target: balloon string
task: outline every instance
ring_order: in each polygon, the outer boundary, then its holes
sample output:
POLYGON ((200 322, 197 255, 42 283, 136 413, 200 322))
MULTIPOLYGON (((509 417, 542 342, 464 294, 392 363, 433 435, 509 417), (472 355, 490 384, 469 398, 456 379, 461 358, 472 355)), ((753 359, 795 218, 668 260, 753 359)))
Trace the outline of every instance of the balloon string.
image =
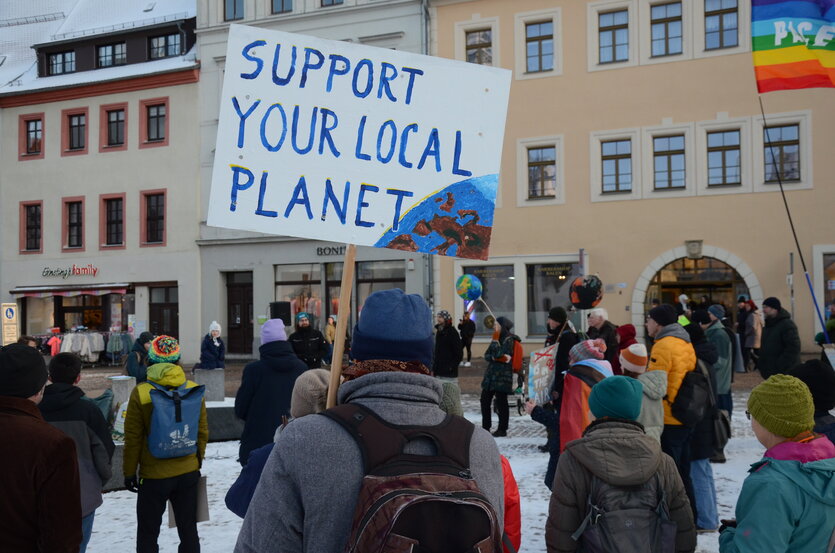
POLYGON ((494 314, 488 305, 483 299, 484 298, 479 297, 478 300, 482 303, 489 313, 495 320, 496 318, 494 314))

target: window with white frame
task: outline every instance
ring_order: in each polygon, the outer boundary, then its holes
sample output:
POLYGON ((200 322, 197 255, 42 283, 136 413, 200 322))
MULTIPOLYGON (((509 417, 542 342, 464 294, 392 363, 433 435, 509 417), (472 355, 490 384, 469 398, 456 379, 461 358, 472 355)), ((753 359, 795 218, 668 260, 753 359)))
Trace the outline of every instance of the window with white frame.
POLYGON ((515 68, 514 77, 518 80, 524 80, 549 77, 562 74, 562 47, 560 42, 562 37, 561 22, 561 9, 557 7, 548 9, 514 13, 514 46, 515 68))
POLYGON ((466 43, 466 61, 472 63, 484 65, 493 65, 493 60, 492 29, 482 29, 466 31, 465 39, 466 43))
POLYGON ((545 198, 554 198, 556 194, 556 165, 557 163, 555 146, 540 146, 527 148, 528 186, 528 199, 545 198))
POLYGON ((794 190, 813 188, 814 179, 812 158, 813 144, 813 115, 811 109, 798 111, 768 114, 764 125, 762 116, 753 116, 750 130, 751 142, 753 185, 754 191, 773 191, 778 183, 778 175, 784 185, 794 190))
POLYGON ((554 66, 554 30, 553 21, 545 21, 525 23, 525 32, 526 72, 531 73, 543 72, 552 70, 554 66))
POLYGON ((564 203, 565 199, 562 145, 563 136, 559 135, 525 138, 517 140, 517 184, 516 205, 520 207, 530 207, 564 203))
POLYGON ((598 60, 600 64, 613 63, 627 61, 629 57, 629 14, 627 8, 614 11, 602 12, 598 14, 598 60))
POLYGON ((801 181, 800 136, 799 124, 793 124, 768 126, 763 130, 764 152, 764 174, 766 183, 791 182, 801 181))
POLYGON ((711 50, 735 47, 739 45, 739 11, 738 0, 705 0, 704 26, 705 30, 705 50, 711 50))
POLYGON ((683 36, 682 5, 680 1, 651 6, 651 57, 660 57, 681 54, 683 50, 683 36))
POLYGON ((611 140, 601 141, 600 145, 601 151, 601 163, 602 193, 606 194, 632 192, 632 140, 628 138, 611 140))
POLYGON ((653 137, 654 185, 654 190, 663 190, 684 189, 686 185, 685 146, 685 135, 658 136, 653 137))
POLYGON ((742 163, 741 154, 741 133, 739 129, 707 131, 707 181, 708 187, 723 186, 738 186, 742 184, 741 167, 742 163))

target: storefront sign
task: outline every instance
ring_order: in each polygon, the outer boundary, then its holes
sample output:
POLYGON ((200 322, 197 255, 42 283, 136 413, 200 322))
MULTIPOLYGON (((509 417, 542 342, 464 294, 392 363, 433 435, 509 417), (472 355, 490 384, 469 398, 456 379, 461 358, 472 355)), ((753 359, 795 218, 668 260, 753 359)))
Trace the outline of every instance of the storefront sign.
POLYGON ((346 246, 341 246, 337 247, 316 247, 316 256, 326 256, 337 255, 341 256, 345 254, 346 246))
POLYGON ((486 260, 490 242, 511 76, 508 70, 397 51, 237 25, 230 26, 208 217, 212 226, 486 260))
POLYGON ((2 303, 2 346, 17 342, 19 336, 17 320, 17 303, 2 303))
POLYGON ((45 267, 42 272, 42 277, 59 277, 63 279, 67 279, 71 276, 98 276, 99 268, 91 264, 87 264, 86 266, 80 266, 73 263, 71 266, 62 268, 58 267, 55 268, 45 267))

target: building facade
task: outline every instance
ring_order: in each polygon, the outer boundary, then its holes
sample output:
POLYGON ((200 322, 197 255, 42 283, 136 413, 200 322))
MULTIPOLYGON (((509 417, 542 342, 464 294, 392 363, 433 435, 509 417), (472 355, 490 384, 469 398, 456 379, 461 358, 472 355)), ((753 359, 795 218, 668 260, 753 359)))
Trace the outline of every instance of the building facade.
MULTIPOLYGON (((835 191, 830 182, 835 160, 830 154, 835 118, 832 90, 812 89, 764 94, 765 132, 753 73, 750 40, 750 1, 556 0, 432 0, 431 52, 436 55, 511 69, 514 73, 502 160, 500 187, 489 261, 436 260, 436 297, 460 317, 465 306, 454 294, 454 280, 466 271, 481 275, 492 311, 511 317, 529 349, 542 341, 549 307, 568 304, 568 285, 575 274, 597 273, 606 285, 602 304, 615 324, 633 323, 643 335, 645 315, 653 299, 674 303, 682 292, 697 303, 722 303, 735 315, 738 296, 747 295, 759 306, 765 297, 776 296, 794 314, 806 352, 815 351, 812 337, 819 329, 779 190, 778 173, 794 218, 802 250, 819 302, 835 300, 835 250, 828 214, 835 203, 835 191)), ((479 333, 485 341, 489 331, 478 320, 479 333)))
POLYGON ((198 242, 200 248, 203 315, 204 326, 215 319, 223 325, 230 355, 249 356, 258 349, 260 323, 270 315, 270 304, 278 302, 285 319, 303 311, 311 313, 314 325, 322 327, 329 315, 349 316, 349 329, 365 298, 373 291, 396 287, 426 296, 431 296, 431 261, 427 255, 392 250, 358 247, 355 283, 349 308, 340 310, 339 297, 345 246, 335 236, 333 242, 306 240, 208 227, 206 220, 229 24, 242 24, 419 53, 426 51, 426 3, 416 0, 199 0, 198 5, 197 34, 201 60, 200 100, 200 165, 202 218, 198 242))
POLYGON ((130 7, 97 0, 57 0, 38 4, 16 3, 5 11, 2 25, 4 62, 0 67, 0 186, 3 224, 1 293, 3 300, 18 302, 22 333, 41 336, 86 331, 108 336, 129 331, 173 334, 182 341, 184 362, 197 361, 201 334, 199 254, 196 245, 199 195, 197 105, 199 66, 195 53, 195 9, 193 1, 138 3, 130 7))

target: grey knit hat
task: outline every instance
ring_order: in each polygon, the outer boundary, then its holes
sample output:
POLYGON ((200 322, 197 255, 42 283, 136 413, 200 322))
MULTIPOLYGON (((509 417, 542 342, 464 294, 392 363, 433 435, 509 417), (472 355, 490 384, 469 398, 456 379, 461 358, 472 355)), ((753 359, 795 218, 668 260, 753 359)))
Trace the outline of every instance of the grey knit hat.
POLYGON ((298 418, 307 415, 321 412, 326 409, 327 393, 330 376, 330 371, 323 369, 312 369, 304 372, 296 379, 291 398, 290 414, 294 418, 298 418))
POLYGON ((447 414, 454 415, 463 416, 463 411, 461 402, 460 391, 458 385, 450 381, 442 381, 443 391, 443 396, 439 407, 447 414))

